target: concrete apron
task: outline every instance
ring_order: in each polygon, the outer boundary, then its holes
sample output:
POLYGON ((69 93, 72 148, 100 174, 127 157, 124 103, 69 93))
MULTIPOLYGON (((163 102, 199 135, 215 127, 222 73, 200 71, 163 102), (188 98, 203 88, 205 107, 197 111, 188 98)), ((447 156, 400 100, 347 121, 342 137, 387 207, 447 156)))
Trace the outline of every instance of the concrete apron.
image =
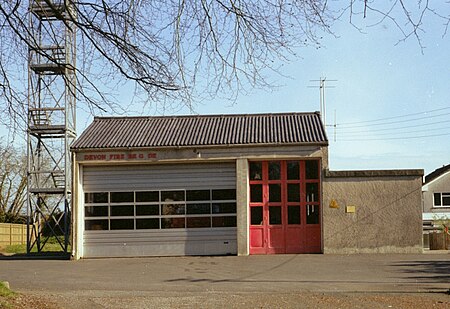
POLYGON ((172 257, 105 259, 95 259, 74 261, 48 260, 0 260, 0 280, 9 281, 12 290, 21 291, 48 292, 61 294, 72 293, 79 295, 107 294, 111 292, 138 295, 180 295, 180 293, 223 292, 241 293, 256 292, 288 293, 311 292, 375 292, 404 293, 445 292, 450 289, 450 259, 448 254, 367 254, 345 255, 296 255, 201 257, 172 257))

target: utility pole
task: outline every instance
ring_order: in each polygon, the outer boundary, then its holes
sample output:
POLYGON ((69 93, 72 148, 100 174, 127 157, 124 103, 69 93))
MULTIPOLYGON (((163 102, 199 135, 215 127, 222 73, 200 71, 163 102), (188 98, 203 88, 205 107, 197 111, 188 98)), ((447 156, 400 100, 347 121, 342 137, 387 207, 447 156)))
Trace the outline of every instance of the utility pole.
POLYGON ((74 21, 76 17, 76 12, 73 1, 63 0, 29 0, 29 20, 30 30, 28 35, 29 45, 28 76, 28 106, 27 149, 28 161, 27 174, 28 178, 27 185, 27 253, 33 251, 42 252, 50 238, 55 239, 60 246, 62 253, 67 254, 69 248, 72 168, 70 150, 70 146, 76 136, 76 74, 76 27, 74 21))
POLYGON ((328 88, 335 88, 335 86, 331 85, 332 86, 326 85, 326 82, 337 82, 337 80, 329 80, 325 77, 320 77, 320 79, 318 80, 310 80, 310 82, 319 83, 319 85, 311 86, 307 86, 310 88, 319 88, 320 96, 320 112, 323 124, 326 125, 326 110, 325 93, 325 89, 328 88))
POLYGON ((333 124, 334 130, 334 142, 336 142, 336 129, 337 125, 336 120, 337 122, 336 115, 336 108, 334 111, 334 126, 333 124))

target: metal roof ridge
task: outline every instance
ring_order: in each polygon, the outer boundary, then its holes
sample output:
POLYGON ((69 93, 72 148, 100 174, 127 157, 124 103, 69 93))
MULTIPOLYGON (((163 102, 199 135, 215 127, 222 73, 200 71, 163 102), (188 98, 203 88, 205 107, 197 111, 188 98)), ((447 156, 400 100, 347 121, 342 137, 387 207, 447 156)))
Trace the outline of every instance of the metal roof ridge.
POLYGON ((214 118, 224 118, 245 117, 277 116, 300 115, 320 115, 320 112, 316 111, 312 112, 287 112, 265 113, 248 113, 226 114, 208 114, 186 115, 171 115, 163 116, 165 115, 153 116, 94 116, 94 121, 107 120, 131 119, 129 120, 137 119, 166 118, 206 118, 210 117, 214 118))

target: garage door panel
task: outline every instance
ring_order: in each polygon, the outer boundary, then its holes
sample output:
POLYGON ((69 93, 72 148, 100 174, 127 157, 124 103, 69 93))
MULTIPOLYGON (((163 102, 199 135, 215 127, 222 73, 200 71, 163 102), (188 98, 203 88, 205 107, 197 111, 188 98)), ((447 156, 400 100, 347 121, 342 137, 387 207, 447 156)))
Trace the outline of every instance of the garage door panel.
POLYGON ((185 164, 134 166, 85 166, 83 172, 83 187, 85 194, 85 226, 83 246, 83 257, 161 256, 182 255, 204 255, 237 254, 236 203, 235 197, 236 177, 235 163, 209 163, 207 164, 185 164), (163 223, 169 220, 179 220, 186 224, 167 226, 163 223), (164 196, 176 189, 177 198, 173 197, 169 199, 164 196), (134 192, 122 199, 122 192, 134 192), (202 190, 203 194, 199 194, 191 190, 202 190), (234 191, 234 195, 226 194, 229 190, 234 191), (218 189, 226 191, 214 191, 218 189), (155 195, 151 191, 157 191, 155 195))
POLYGON ((84 191, 107 191, 118 190, 122 191, 131 190, 147 190, 151 188, 155 190, 170 189, 183 189, 188 187, 190 189, 200 189, 205 187, 205 183, 209 184, 209 188, 234 188, 236 183, 235 168, 234 163, 215 163, 213 164, 191 164, 187 167, 184 165, 149 165, 136 167, 130 166, 86 166, 83 170, 83 183, 84 191))
POLYGON ((211 255, 213 251, 216 254, 236 254, 237 250, 236 233, 236 228, 220 228, 222 229, 194 230, 166 231, 156 232, 152 231, 146 232, 139 232, 133 231, 109 233, 105 231, 97 232, 86 232, 84 242, 84 253, 85 257, 114 257, 137 256, 163 256, 186 255, 211 255))
POLYGON ((216 239, 225 241, 236 236, 236 228, 212 228, 210 229, 187 229, 179 230, 137 231, 85 231, 84 243, 87 245, 94 243, 114 243, 116 244, 124 242, 133 242, 137 243, 142 242, 158 242, 177 241, 196 240, 201 241, 206 240, 212 236, 216 239))
POLYGON ((157 256, 172 256, 195 255, 210 255, 213 250, 215 255, 235 255, 236 251, 235 248, 237 245, 235 240, 226 245, 215 241, 201 242, 191 242, 187 244, 184 242, 162 243, 156 244, 122 245, 104 245, 95 247, 86 247, 84 250, 84 256, 89 258, 110 257, 134 257, 157 256), (149 254, 149 252, 153 252, 156 254, 149 254))

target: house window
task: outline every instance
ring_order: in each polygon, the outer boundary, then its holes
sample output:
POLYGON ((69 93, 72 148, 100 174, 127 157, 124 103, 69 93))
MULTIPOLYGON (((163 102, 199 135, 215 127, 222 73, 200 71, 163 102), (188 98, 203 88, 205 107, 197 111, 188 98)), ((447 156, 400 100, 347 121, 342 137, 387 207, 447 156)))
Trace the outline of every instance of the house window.
POLYGON ((450 192, 445 192, 447 193, 434 193, 434 207, 450 207, 450 192))

